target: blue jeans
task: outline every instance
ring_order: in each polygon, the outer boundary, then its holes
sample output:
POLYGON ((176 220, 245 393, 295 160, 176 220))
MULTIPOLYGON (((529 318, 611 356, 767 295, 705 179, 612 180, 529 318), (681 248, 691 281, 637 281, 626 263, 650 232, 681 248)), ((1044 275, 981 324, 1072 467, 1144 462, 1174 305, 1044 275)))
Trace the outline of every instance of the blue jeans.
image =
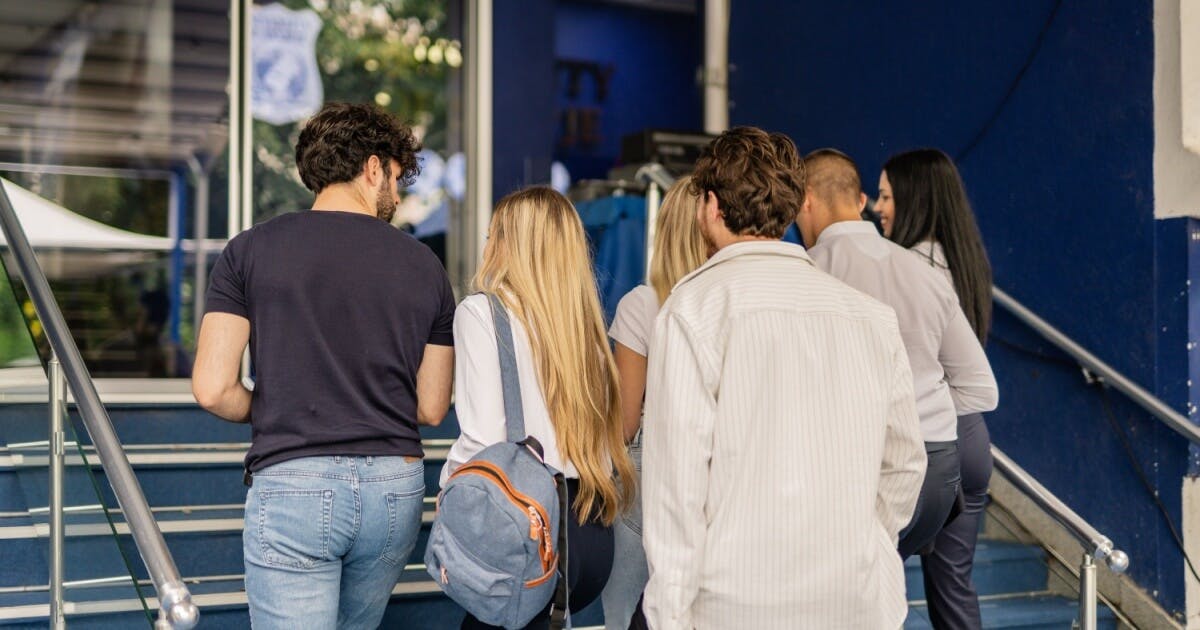
POLYGON ((324 456, 290 460, 256 471, 247 496, 243 542, 251 626, 257 629, 373 629, 379 626, 392 591, 412 551, 420 529, 424 490, 423 461, 407 461, 402 457, 324 456))
POLYGON ((614 526, 614 559, 612 571, 607 584, 601 596, 606 630, 624 630, 629 627, 631 618, 648 581, 648 566, 642 542, 642 511, 640 487, 640 477, 642 453, 640 431, 627 448, 639 475, 639 491, 629 511, 621 517, 614 526))

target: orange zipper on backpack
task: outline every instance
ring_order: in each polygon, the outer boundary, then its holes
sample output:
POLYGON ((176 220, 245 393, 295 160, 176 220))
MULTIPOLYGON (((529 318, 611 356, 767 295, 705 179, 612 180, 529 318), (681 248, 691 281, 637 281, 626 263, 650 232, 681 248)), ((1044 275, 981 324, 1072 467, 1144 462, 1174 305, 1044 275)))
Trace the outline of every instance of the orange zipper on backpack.
POLYGON ((525 588, 534 588, 545 583, 556 574, 556 567, 552 567, 541 576, 532 580, 525 582, 525 588))
POLYGON ((457 469, 450 477, 467 474, 479 475, 490 479, 496 483, 512 503, 528 515, 530 522, 530 540, 539 540, 539 554, 543 570, 547 572, 556 560, 548 517, 541 505, 526 495, 516 490, 502 469, 490 462, 477 461, 464 464, 457 469))

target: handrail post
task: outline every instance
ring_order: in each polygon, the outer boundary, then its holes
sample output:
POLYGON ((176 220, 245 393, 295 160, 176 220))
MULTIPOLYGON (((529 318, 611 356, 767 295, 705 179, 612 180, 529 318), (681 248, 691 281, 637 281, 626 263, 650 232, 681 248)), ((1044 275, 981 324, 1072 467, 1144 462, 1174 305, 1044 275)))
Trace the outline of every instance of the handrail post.
POLYGON ((671 188, 676 180, 662 165, 656 162, 651 162, 639 167, 635 174, 635 180, 647 182, 645 222, 645 283, 650 285, 650 273, 654 250, 658 216, 662 200, 663 194, 671 188))
POLYGON ((159 590, 159 615, 154 624, 155 630, 172 630, 176 628, 192 628, 196 626, 199 614, 198 609, 191 600, 189 591, 181 581, 174 581, 163 585, 159 590))
POLYGON ((49 388, 49 495, 50 499, 49 520, 49 533, 50 627, 54 630, 62 630, 65 626, 63 607, 63 591, 64 573, 63 569, 64 539, 63 517, 64 511, 63 486, 65 447, 64 421, 63 416, 65 404, 65 378, 57 355, 52 355, 48 364, 49 388))
POLYGON ((167 619, 175 629, 188 630, 197 625, 199 613, 180 577, 176 566, 109 417, 104 407, 78 347, 71 336, 64 317, 6 192, 0 181, 0 230, 8 242, 8 248, 53 352, 61 363, 60 369, 74 397, 75 404, 92 440, 98 457, 150 577, 158 592, 160 604, 167 607, 167 619))
POLYGON ((999 449, 992 445, 991 450, 997 471, 1011 482, 1013 486, 1065 528, 1085 548, 1080 568, 1079 613, 1073 628, 1081 628, 1085 630, 1095 630, 1097 623, 1097 597, 1096 558, 1103 559, 1112 573, 1121 574, 1128 570, 1130 560, 1126 553, 1114 547, 1112 542, 1083 519, 1015 463, 999 449))
POLYGON ((656 233, 656 227, 662 192, 657 182, 651 181, 648 185, 646 194, 645 233, 645 280, 646 284, 650 284, 651 263, 654 251, 654 241, 656 233))
POLYGON ((1096 566, 1091 552, 1085 552, 1080 567, 1079 616, 1079 627, 1083 630, 1097 630, 1097 589, 1096 566))

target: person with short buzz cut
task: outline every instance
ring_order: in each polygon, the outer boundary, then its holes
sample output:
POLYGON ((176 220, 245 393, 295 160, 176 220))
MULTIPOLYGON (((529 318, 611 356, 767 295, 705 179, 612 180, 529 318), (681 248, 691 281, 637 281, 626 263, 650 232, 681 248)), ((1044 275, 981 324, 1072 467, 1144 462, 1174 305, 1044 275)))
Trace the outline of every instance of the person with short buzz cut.
POLYGON ((646 621, 656 630, 729 628, 899 628, 908 613, 903 566, 895 548, 898 533, 912 515, 925 467, 911 372, 893 310, 817 269, 803 248, 779 240, 805 199, 805 168, 790 138, 741 126, 721 134, 703 152, 693 174, 693 189, 702 199, 697 219, 715 255, 676 285, 656 320, 650 344, 644 425, 643 530, 650 575, 644 598, 646 621))
POLYGON ((201 406, 227 421, 251 424, 252 440, 245 460, 247 491, 244 534, 245 584, 252 626, 256 629, 328 628, 376 629, 420 531, 424 491, 423 452, 418 425, 438 425, 448 411, 452 386, 454 296, 445 270, 432 250, 388 224, 399 200, 397 187, 411 182, 418 171, 416 140, 410 127, 373 105, 328 104, 305 124, 296 146, 296 161, 303 183, 316 194, 311 210, 281 215, 243 232, 229 242, 212 271, 193 375, 193 392, 201 406), (252 392, 240 380, 241 358, 248 346, 255 377, 252 392))
POLYGON ((959 304, 952 286, 934 269, 906 249, 882 236, 872 224, 860 219, 865 199, 856 165, 849 157, 831 148, 813 152, 805 158, 809 189, 796 221, 816 266, 894 309, 909 358, 928 465, 914 517, 900 536, 899 551, 902 558, 928 551, 950 516, 960 493, 959 455, 957 449, 957 416, 994 410, 998 402, 998 388, 986 355, 959 304))

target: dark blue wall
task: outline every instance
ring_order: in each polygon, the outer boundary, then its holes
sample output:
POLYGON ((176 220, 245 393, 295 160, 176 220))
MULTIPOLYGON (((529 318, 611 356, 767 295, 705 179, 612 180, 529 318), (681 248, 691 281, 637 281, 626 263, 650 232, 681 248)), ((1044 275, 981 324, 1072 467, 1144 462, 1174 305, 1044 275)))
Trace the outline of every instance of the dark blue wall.
MULTIPOLYGON (((1188 340, 1187 347, 1188 357, 1186 366, 1189 375, 1200 375, 1200 221, 1189 219, 1187 223, 1188 236, 1187 247, 1188 264, 1186 298, 1183 291, 1175 285, 1169 299, 1186 299, 1188 304, 1187 319, 1188 340), (1198 279, 1194 284, 1190 279, 1198 279)), ((1194 422, 1197 414, 1197 401, 1200 401, 1200 379, 1189 378, 1187 382, 1189 404, 1188 415, 1194 422)), ((1194 476, 1200 473, 1200 446, 1194 444, 1190 450, 1189 473, 1194 476)), ((1178 352, 1177 348, 1169 347, 1163 351, 1171 355, 1178 352)))
POLYGON ((695 69, 701 62, 702 39, 697 15, 661 12, 620 5, 570 0, 499 0, 494 7, 494 192, 497 197, 525 185, 549 182, 550 163, 557 158, 567 165, 573 178, 603 178, 619 156, 621 136, 646 128, 697 129, 702 126, 701 95, 695 83, 695 69), (604 142, 594 147, 558 150, 562 111, 571 104, 600 107, 604 142), (565 58, 592 61, 612 66, 613 72, 606 101, 598 102, 592 80, 582 81, 583 92, 573 100, 566 96, 566 72, 556 71, 556 60, 565 58))
POLYGON ((493 190, 496 198, 528 184, 548 182, 556 127, 554 81, 554 30, 555 0, 497 0, 494 5, 493 56, 494 85, 493 108, 493 190))
POLYGON ((696 68, 702 63, 702 32, 698 15, 646 10, 628 6, 571 0, 559 1, 555 19, 555 52, 558 58, 592 61, 611 66, 613 70, 606 101, 597 101, 593 83, 587 79, 578 98, 570 99, 566 96, 565 73, 558 74, 556 101, 559 113, 570 104, 601 107, 603 143, 584 149, 560 149, 555 155, 568 166, 574 178, 603 178, 619 157, 621 136, 650 127, 690 130, 702 129, 701 94, 695 79, 696 68))
MULTIPOLYGON (((881 163, 892 153, 919 146, 937 146, 957 157, 991 255, 997 285, 1181 411, 1187 409, 1187 223, 1183 220, 1156 222, 1153 217, 1153 3, 1116 0, 1063 2, 1051 22, 1052 0, 1019 3, 964 3, 941 0, 926 3, 849 2, 733 3, 731 38, 733 121, 785 131, 804 149, 835 145, 859 160, 868 192, 874 193, 881 163), (1028 59, 1031 64, 1002 109, 998 109, 1028 59)), ((1132 555, 1132 576, 1170 610, 1184 610, 1182 558, 1106 417, 1103 397, 1083 383, 1078 371, 1014 349, 998 339, 1057 356, 999 309, 989 349, 1002 388, 1000 409, 989 417, 994 442, 1132 555)), ((1181 479, 1188 465, 1185 442, 1113 393, 1114 417, 1129 433, 1140 465, 1178 523, 1181 479)))

